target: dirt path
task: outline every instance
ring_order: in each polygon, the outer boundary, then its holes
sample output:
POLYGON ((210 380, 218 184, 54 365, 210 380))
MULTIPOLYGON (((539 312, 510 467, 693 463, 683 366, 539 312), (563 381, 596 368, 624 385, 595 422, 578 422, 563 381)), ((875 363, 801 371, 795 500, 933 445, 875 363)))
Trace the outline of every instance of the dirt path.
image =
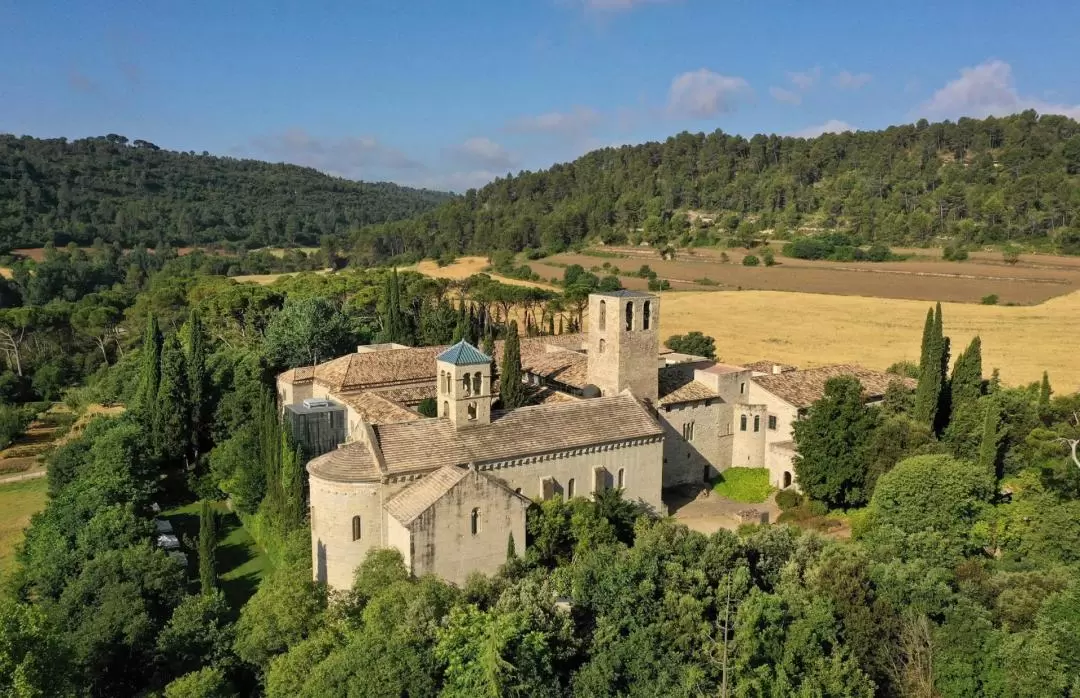
POLYGON ((8 476, 0 477, 0 485, 1 485, 35 479, 47 476, 47 472, 45 469, 41 469, 32 471, 8 476))

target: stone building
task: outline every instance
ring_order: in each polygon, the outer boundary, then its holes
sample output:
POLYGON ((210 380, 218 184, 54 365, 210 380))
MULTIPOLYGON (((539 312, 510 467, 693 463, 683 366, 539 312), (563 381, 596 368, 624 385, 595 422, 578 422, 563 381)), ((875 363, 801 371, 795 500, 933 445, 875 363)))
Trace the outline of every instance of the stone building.
POLYGON ((493 573, 505 560, 510 539, 518 553, 524 550, 527 505, 556 496, 585 498, 600 490, 619 487, 626 497, 664 514, 663 489, 687 485, 701 486, 729 467, 767 467, 775 487, 794 487, 792 423, 823 391, 824 381, 835 375, 854 375, 862 381, 869 401, 879 399, 895 376, 844 365, 801 371, 771 361, 739 366, 662 351, 659 344, 660 298, 643 292, 594 293, 590 296, 588 333, 521 339, 521 361, 526 382, 533 387, 531 405, 510 411, 498 410, 497 394, 502 345, 491 358, 464 341, 448 348, 373 345, 313 367, 294 368, 277 376, 278 397, 283 409, 305 414, 330 410, 344 416, 343 442, 308 462, 314 577, 336 588, 350 588, 356 568, 372 547, 396 547, 414 574, 434 573, 460 585, 471 572, 493 573), (415 408, 426 399, 435 399, 437 417, 423 418, 415 408))

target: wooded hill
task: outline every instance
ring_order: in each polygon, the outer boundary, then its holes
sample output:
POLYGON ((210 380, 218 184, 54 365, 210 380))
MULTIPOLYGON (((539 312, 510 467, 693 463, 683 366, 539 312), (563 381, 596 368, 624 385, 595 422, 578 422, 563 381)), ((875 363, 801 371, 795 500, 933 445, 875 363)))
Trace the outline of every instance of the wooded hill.
POLYGON ((76 140, 22 137, 0 134, 0 249, 37 246, 52 242, 60 246, 72 241, 89 245, 96 237, 128 247, 156 245, 161 242, 180 246, 235 241, 250 247, 317 245, 322 235, 343 235, 352 227, 415 216, 429 210, 450 197, 447 193, 407 188, 388 183, 359 182, 333 177, 305 167, 164 150, 149 142, 116 135, 76 140))
POLYGON ((368 227, 353 236, 358 260, 500 249, 557 251, 589 237, 612 241, 639 241, 707 244, 732 235, 746 240, 768 229, 776 238, 830 229, 851 232, 863 242, 926 243, 941 239, 978 244, 1013 242, 1080 254, 1080 124, 1070 118, 1026 112, 1008 117, 896 126, 880 131, 821 135, 813 139, 760 135, 748 139, 722 133, 682 133, 665 141, 593 151, 570 163, 498 180, 412 220, 368 227), (709 227, 692 226, 688 212, 708 212, 709 227))

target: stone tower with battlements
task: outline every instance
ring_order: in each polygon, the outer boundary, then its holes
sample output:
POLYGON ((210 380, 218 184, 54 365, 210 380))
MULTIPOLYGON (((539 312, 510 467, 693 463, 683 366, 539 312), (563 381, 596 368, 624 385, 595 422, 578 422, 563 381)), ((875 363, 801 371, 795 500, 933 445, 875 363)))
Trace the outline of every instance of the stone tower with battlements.
POLYGON ((462 340, 436 357, 438 415, 451 421, 457 429, 491 423, 492 385, 492 359, 467 342, 462 340))
POLYGON ((616 395, 628 388, 636 398, 646 400, 655 407, 658 398, 659 298, 649 293, 622 290, 611 292, 590 294, 587 362, 589 382, 597 387, 604 396, 616 395))

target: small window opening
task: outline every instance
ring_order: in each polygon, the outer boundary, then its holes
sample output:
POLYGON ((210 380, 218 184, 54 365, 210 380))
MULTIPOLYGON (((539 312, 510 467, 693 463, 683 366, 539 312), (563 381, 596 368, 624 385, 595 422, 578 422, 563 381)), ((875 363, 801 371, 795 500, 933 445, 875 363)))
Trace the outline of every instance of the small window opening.
POLYGON ((622 490, 625 486, 625 470, 621 467, 617 472, 617 487, 622 490))
POLYGON ((633 306, 631 302, 627 302, 626 306, 625 317, 625 327, 626 331, 633 331, 633 306))
POLYGON ((598 319, 598 330, 603 331, 606 329, 606 303, 604 300, 600 300, 599 304, 598 319))
POLYGON ((774 415, 768 415, 768 430, 777 430, 777 417, 774 415))
POLYGON ((361 539, 362 529, 361 516, 354 516, 352 519, 352 540, 356 541, 361 539))
POLYGON ((473 393, 477 395, 481 395, 482 391, 482 376, 481 372, 476 372, 473 376, 473 393))
POLYGON ((787 488, 791 486, 792 478, 790 471, 785 471, 783 475, 783 488, 787 488))
POLYGON ((443 417, 449 417, 449 405, 448 401, 444 401, 443 404, 443 417))
POLYGON ((651 305, 650 301, 645 301, 643 307, 643 329, 646 330, 650 329, 651 309, 651 305))
POLYGON ((606 343, 604 339, 600 339, 599 342, 598 352, 601 354, 605 353, 606 345, 606 343))
POLYGON ((746 415, 740 415, 740 431, 747 431, 747 424, 748 420, 746 415))
POLYGON ((567 497, 572 499, 575 495, 575 478, 569 478, 567 485, 567 497))
POLYGON ((477 405, 474 401, 467 406, 467 412, 469 420, 475 420, 477 417, 477 405))
POLYGON ((477 508, 473 508, 470 517, 470 522, 471 534, 475 535, 479 533, 481 525, 480 518, 480 510, 477 508))
POLYGON ((760 428, 760 416, 754 416, 753 425, 753 432, 759 432, 760 428))

